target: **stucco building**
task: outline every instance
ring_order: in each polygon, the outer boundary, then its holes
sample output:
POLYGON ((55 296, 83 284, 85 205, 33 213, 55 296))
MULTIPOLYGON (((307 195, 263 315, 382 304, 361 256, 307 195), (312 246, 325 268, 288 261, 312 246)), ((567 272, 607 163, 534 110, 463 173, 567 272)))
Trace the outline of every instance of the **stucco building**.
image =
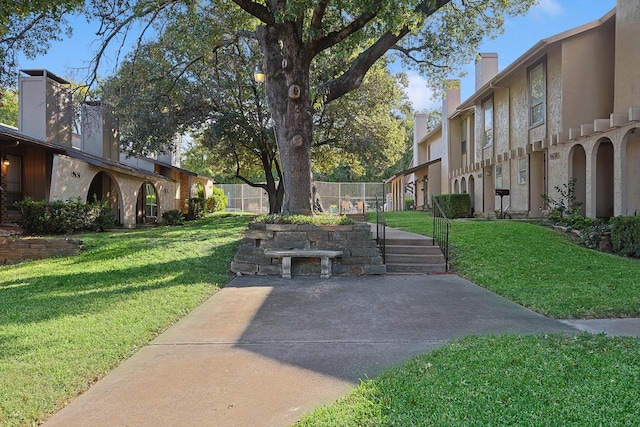
POLYGON ((498 188, 511 190, 504 203, 512 214, 539 218, 546 208, 541 195, 557 196, 555 188, 575 179, 577 200, 583 204, 583 213, 590 217, 607 217, 634 214, 640 207, 640 168, 640 143, 638 139, 640 92, 640 9, 636 0, 618 0, 616 8, 598 20, 540 41, 501 72, 492 75, 497 66, 497 55, 480 55, 476 64, 477 91, 448 118, 451 132, 448 136, 450 163, 450 185, 453 190, 465 180, 475 184, 469 191, 476 211, 490 216, 499 206, 499 198, 495 195, 498 188))
POLYGON ((104 105, 94 102, 83 105, 81 113, 81 135, 72 133, 74 114, 71 93, 65 80, 46 70, 24 70, 20 78, 19 128, 0 125, 0 155, 2 167, 0 177, 0 224, 11 224, 19 213, 13 203, 29 197, 35 200, 100 200, 108 202, 121 225, 134 228, 137 224, 157 221, 165 211, 176 209, 185 210, 187 200, 194 196, 199 187, 210 196, 213 184, 212 180, 180 168, 177 152, 162 154, 152 158, 128 157, 120 151, 115 113, 104 105))
MULTIPOLYGON (((469 192, 474 213, 489 216, 501 207, 496 189, 509 189, 509 196, 504 196, 504 207, 513 215, 540 217, 546 209, 541 194, 557 197, 556 188, 575 178, 577 200, 581 202, 584 215, 591 217, 609 217, 617 215, 633 215, 640 211, 640 58, 640 6, 636 0, 618 0, 615 8, 598 20, 542 40, 502 71, 498 72, 498 54, 479 54, 476 63, 476 92, 468 99, 458 104, 459 92, 452 84, 445 96, 442 127, 435 130, 446 148, 439 158, 446 175, 441 192, 469 192)), ((420 148, 431 137, 427 135, 425 140, 418 137, 414 146, 414 164, 418 166, 430 159, 421 155, 420 148)), ((408 170, 417 173, 414 184, 420 186, 420 172, 408 170)))

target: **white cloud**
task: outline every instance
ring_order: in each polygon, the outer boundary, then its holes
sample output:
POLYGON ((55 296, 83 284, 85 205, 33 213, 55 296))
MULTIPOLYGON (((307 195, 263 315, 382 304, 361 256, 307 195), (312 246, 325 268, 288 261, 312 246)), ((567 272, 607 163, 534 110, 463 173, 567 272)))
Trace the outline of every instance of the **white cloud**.
POLYGON ((433 99, 433 92, 427 87, 427 79, 415 72, 408 72, 409 85, 406 91, 407 95, 413 106, 414 110, 419 111, 428 109, 431 110, 439 107, 439 101, 433 99))
POLYGON ((553 18, 562 15, 565 11, 563 7, 558 0, 541 0, 538 5, 533 6, 530 10, 531 14, 536 18, 540 18, 549 17, 553 18))

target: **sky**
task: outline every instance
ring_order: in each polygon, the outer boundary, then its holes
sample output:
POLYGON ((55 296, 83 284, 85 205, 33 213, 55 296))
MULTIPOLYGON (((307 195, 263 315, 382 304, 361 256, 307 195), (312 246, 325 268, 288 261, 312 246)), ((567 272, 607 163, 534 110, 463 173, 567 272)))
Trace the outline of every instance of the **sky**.
MULTIPOLYGON (((504 69, 539 41, 543 39, 598 19, 615 7, 616 0, 540 0, 539 4, 531 8, 526 15, 508 19, 505 24, 504 33, 493 40, 486 40, 480 47, 479 53, 494 52, 498 54, 499 70, 504 69)), ((73 38, 54 43, 47 55, 31 60, 20 60, 20 69, 44 68, 62 77, 74 80, 81 81, 86 74, 82 68, 87 66, 98 46, 94 40, 95 25, 88 24, 83 17, 73 20, 74 33, 73 38)), ((411 70, 405 70, 409 78, 408 96, 416 110, 439 108, 441 102, 434 99, 426 84, 426 78, 411 70)), ((468 99, 474 93, 474 63, 464 66, 467 76, 461 79, 461 101, 468 99)), ((104 75, 114 72, 116 64, 113 60, 116 55, 110 54, 112 60, 106 62, 101 69, 104 75)), ((125 46, 133 44, 134 40, 125 41, 125 46)))

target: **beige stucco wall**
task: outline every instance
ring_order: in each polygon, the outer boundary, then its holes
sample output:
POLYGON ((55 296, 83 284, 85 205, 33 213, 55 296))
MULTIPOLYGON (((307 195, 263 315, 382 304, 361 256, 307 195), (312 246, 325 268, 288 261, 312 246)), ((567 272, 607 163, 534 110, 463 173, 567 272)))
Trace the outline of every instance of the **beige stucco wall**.
POLYGON ((92 165, 81 160, 62 155, 55 155, 53 162, 50 200, 66 200, 79 198, 86 201, 90 185, 94 177, 100 172, 104 172, 114 180, 117 188, 119 201, 120 215, 119 221, 126 227, 136 227, 136 208, 138 192, 144 182, 149 181, 154 185, 158 195, 158 214, 160 218, 163 212, 174 209, 175 197, 177 189, 177 183, 167 179, 130 175, 112 170, 108 170, 92 165))
POLYGON ((626 113, 630 107, 640 104, 640 58, 640 7, 637 0, 617 0, 616 29, 617 34, 615 48, 615 60, 616 64, 615 75, 615 96, 614 113, 626 113))
POLYGON ((572 37, 562 42, 562 92, 553 92, 562 95, 562 129, 568 137, 568 130, 572 128, 579 129, 580 125, 592 123, 596 119, 608 119, 613 111, 614 63, 615 57, 613 48, 616 44, 613 21, 607 24, 584 33, 577 37, 572 37))

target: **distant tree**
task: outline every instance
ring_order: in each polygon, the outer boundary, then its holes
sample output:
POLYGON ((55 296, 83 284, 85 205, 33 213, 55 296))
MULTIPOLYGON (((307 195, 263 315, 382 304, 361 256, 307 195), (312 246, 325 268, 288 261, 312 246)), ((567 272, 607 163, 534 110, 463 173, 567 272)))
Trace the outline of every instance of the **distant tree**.
POLYGON ((333 181, 377 181, 383 177, 386 169, 397 162, 403 154, 408 130, 405 125, 406 118, 412 114, 411 106, 405 92, 408 83, 405 74, 394 75, 388 69, 385 61, 380 61, 373 66, 365 77, 360 88, 321 108, 316 115, 314 121, 314 141, 312 149, 312 167, 315 172, 333 181))
POLYGON ((18 94, 17 90, 13 89, 8 90, 4 92, 0 91, 0 123, 1 123, 16 127, 18 126, 18 94))

